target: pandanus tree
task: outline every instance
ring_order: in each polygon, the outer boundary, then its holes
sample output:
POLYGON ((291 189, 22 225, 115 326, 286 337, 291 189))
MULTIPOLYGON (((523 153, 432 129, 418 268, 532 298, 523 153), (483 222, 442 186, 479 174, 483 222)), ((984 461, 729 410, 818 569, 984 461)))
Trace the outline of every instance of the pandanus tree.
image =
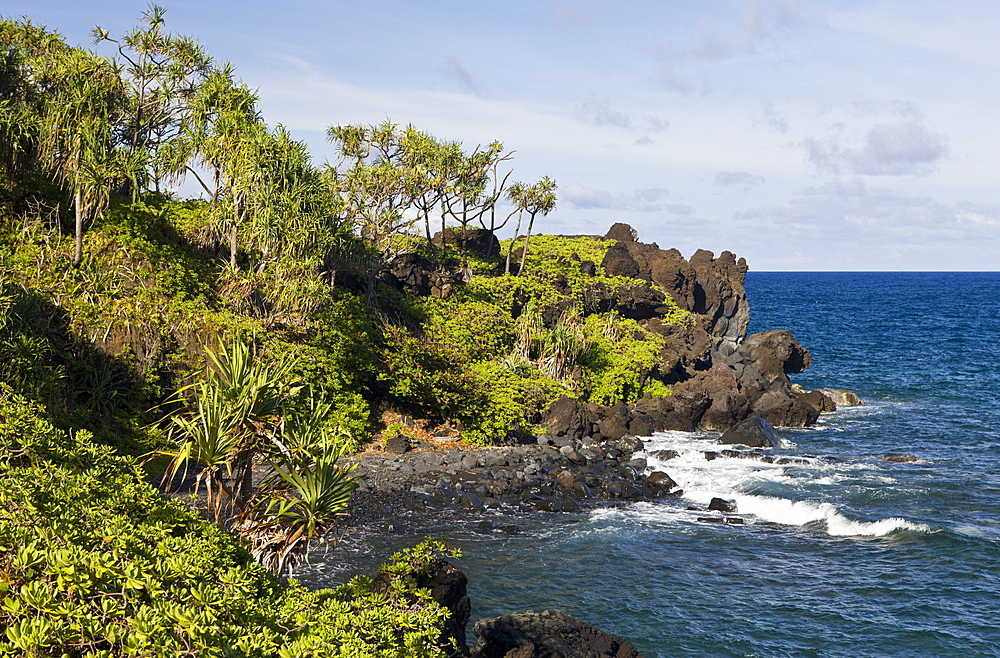
POLYGON ((1 21, 0 26, 0 44, 3 48, 3 96, 0 100, 0 132, 4 137, 4 156, 8 167, 22 168, 37 167, 65 190, 73 198, 75 240, 73 264, 79 267, 83 253, 83 233, 86 222, 100 216, 108 205, 113 189, 142 181, 144 176, 144 157, 121 148, 115 133, 124 109, 124 90, 118 70, 112 61, 81 49, 68 47, 58 35, 24 22, 1 21))
POLYGON ((61 81, 53 91, 46 96, 39 122, 39 158, 42 165, 73 197, 75 243, 73 265, 79 266, 82 259, 82 242, 85 221, 100 216, 108 205, 112 188, 129 181, 134 190, 144 178, 145 164, 143 154, 131 153, 117 145, 114 139, 114 129, 123 108, 122 100, 123 92, 121 81, 113 64, 107 59, 79 49, 74 49, 50 64, 56 68, 54 73, 61 81))
POLYGON ((366 303, 372 307, 375 302, 375 283, 378 273, 389 263, 399 250, 398 236, 409 231, 419 219, 410 210, 418 191, 413 184, 412 173, 406 165, 405 151, 401 143, 402 134, 396 125, 387 121, 375 126, 331 126, 327 132, 328 138, 337 145, 342 161, 350 166, 343 171, 328 169, 328 177, 331 187, 341 200, 345 219, 353 225, 358 233, 370 245, 367 272, 366 303))
POLYGON ((157 190, 170 173, 172 142, 181 136, 199 87, 209 74, 211 59, 198 42, 191 38, 169 34, 164 31, 164 8, 152 3, 141 17, 138 25, 118 39, 112 38, 109 32, 98 26, 91 32, 95 43, 111 43, 116 49, 121 62, 121 74, 126 86, 125 106, 117 137, 131 155, 141 151, 146 154, 152 180, 157 190))
POLYGON ((527 256, 529 243, 535 219, 538 215, 544 216, 553 210, 556 205, 556 182, 546 175, 540 181, 530 186, 524 183, 514 183, 507 191, 508 197, 517 211, 517 223, 514 237, 510 244, 506 258, 505 273, 509 274, 511 258, 515 245, 519 236, 523 215, 527 214, 529 219, 520 263, 519 272, 523 271, 527 256))
POLYGON ((177 393, 172 401, 179 408, 167 417, 169 436, 177 448, 160 452, 172 458, 163 478, 165 485, 192 467, 197 468, 196 489, 205 486, 207 506, 216 521, 230 521, 233 529, 250 539, 256 559, 277 575, 288 571, 305 556, 310 541, 331 531, 342 518, 355 483, 348 470, 335 466, 343 448, 335 429, 326 422, 333 409, 330 404, 310 399, 305 412, 291 413, 287 404, 303 391, 304 383, 291 376, 289 360, 266 361, 246 341, 236 340, 227 347, 207 353, 209 363, 197 381, 177 393), (254 484, 254 465, 267 464, 271 474, 254 484))
POLYGON ((468 236, 468 228, 472 222, 479 221, 485 228, 484 217, 488 214, 493 216, 497 205, 502 196, 506 179, 496 180, 498 166, 512 157, 513 152, 505 152, 503 144, 499 142, 494 142, 484 148, 478 147, 470 154, 464 156, 449 182, 448 194, 443 199, 442 218, 449 217, 459 226, 463 270, 468 271, 466 244, 468 236))
POLYGON ((46 96, 55 88, 59 81, 54 68, 48 62, 64 56, 70 49, 59 35, 25 21, 0 20, 0 165, 11 178, 26 175, 37 163, 40 131, 42 130, 46 96))
POLYGON ((169 148, 169 160, 175 177, 191 173, 210 197, 213 220, 217 229, 228 240, 230 265, 234 270, 238 268, 237 258, 239 231, 249 215, 250 198, 260 171, 255 157, 266 130, 257 106, 258 96, 249 88, 233 79, 231 66, 227 65, 211 71, 192 101, 189 119, 184 132, 169 148), (211 183, 206 183, 193 164, 199 165, 212 175, 211 183))

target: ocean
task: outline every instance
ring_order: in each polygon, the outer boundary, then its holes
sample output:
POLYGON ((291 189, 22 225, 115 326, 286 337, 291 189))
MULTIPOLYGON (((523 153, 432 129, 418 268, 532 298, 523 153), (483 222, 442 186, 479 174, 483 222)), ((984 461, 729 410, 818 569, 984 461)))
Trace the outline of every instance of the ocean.
MULTIPOLYGON (((664 433, 645 438, 648 451, 669 447, 681 455, 658 465, 685 489, 684 497, 571 514, 517 518, 522 534, 477 533, 477 518, 419 530, 447 539, 464 552, 455 562, 469 577, 474 620, 518 610, 555 608, 633 642, 645 656, 844 656, 999 656, 1000 648, 1000 273, 749 273, 746 285, 752 313, 750 332, 786 328, 813 354, 813 367, 791 379, 805 388, 835 387, 855 390, 866 404, 823 415, 816 427, 781 431, 783 446, 772 453, 794 459, 784 464, 729 458, 706 460, 702 452, 716 449, 718 432, 664 433), (706 503, 714 496, 735 500, 743 525, 704 523, 706 503), (917 460, 903 463, 885 460, 886 453, 907 453, 917 460)), ((309 585, 334 585, 420 538, 403 533, 349 534, 330 554, 316 556, 300 575, 309 585)))

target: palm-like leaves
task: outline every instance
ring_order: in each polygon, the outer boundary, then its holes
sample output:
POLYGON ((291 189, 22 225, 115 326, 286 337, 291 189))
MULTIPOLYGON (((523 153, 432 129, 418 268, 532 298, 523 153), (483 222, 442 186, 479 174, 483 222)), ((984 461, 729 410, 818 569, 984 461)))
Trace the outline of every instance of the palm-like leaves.
POLYGON ((195 486, 205 483, 209 508, 218 521, 229 508, 238 516, 237 530, 252 540, 255 556, 275 574, 286 572, 305 556, 311 539, 325 535, 343 515, 356 483, 348 471, 335 466, 342 451, 337 431, 326 422, 333 409, 327 402, 310 400, 305 414, 285 416, 284 404, 304 387, 293 378, 288 360, 267 363, 256 355, 247 342, 236 340, 218 352, 208 350, 208 364, 200 380, 178 392, 177 401, 190 398, 191 406, 170 416, 171 435, 178 444, 177 451, 163 451, 173 459, 164 476, 168 481, 194 463, 200 467, 195 486), (273 472, 254 497, 252 467, 261 456, 271 460, 273 472))
POLYGON ((243 528, 253 541, 255 558, 276 575, 290 570, 307 555, 309 539, 326 535, 344 517, 351 493, 357 486, 357 479, 349 476, 353 470, 336 467, 336 456, 323 456, 311 467, 303 468, 288 464, 275 466, 275 474, 266 484, 268 491, 246 517, 243 528))

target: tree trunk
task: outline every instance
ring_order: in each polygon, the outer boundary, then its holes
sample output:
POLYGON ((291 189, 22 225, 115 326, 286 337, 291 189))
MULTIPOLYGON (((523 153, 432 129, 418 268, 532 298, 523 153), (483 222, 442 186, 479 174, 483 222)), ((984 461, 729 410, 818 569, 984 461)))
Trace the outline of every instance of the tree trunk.
POLYGON ((230 232, 229 246, 230 254, 230 265, 233 270, 238 269, 237 260, 237 225, 234 224, 230 232))
POLYGON ((74 252, 73 267, 78 268, 82 261, 82 245, 83 223, 83 214, 82 193, 78 186, 75 195, 75 247, 74 252))
POLYGON ((230 265, 233 270, 238 270, 237 255, 237 248, 238 228, 243 218, 243 213, 238 200, 234 200, 234 222, 231 228, 229 239, 230 261, 230 265))
POLYGON ((505 268, 505 274, 510 275, 510 265, 512 253, 515 246, 520 228, 522 216, 519 214, 513 237, 506 257, 505 268))
POLYGON ((533 226, 533 223, 535 215, 531 213, 525 240, 525 244, 523 248, 521 261, 518 274, 519 276, 523 272, 528 251, 528 245, 533 226))

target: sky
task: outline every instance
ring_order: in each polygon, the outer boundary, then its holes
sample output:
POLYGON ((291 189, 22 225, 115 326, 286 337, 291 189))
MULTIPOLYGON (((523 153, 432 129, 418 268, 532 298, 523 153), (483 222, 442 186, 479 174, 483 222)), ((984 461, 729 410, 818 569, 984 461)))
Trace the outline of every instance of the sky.
MULTIPOLYGON (((258 91, 267 123, 284 125, 308 144, 317 163, 337 160, 324 134, 328 125, 392 122, 414 125, 444 140, 460 140, 468 150, 498 139, 514 151, 512 180, 532 182, 547 174, 558 182, 558 207, 536 225, 540 233, 604 234, 615 221, 633 225, 641 240, 690 255, 699 248, 745 256, 752 270, 1000 270, 1000 4, 994 0, 906 1, 713 0, 668 2, 662 0, 490 1, 163 0, 168 31, 196 38, 219 61, 232 61, 238 77, 258 91)), ((88 33, 96 23, 118 36, 135 24, 148 3, 128 0, 1 0, 0 17, 22 17, 60 32, 71 44, 91 47, 88 33)))

